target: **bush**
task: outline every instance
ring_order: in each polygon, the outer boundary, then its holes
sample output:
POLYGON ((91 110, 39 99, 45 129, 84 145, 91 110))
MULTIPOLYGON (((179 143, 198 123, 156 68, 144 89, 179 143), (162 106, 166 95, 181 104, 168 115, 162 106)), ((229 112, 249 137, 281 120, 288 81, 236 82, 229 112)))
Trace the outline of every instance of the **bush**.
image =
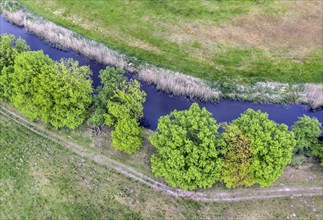
POLYGON ((220 177, 220 174, 223 163, 222 157, 224 142, 218 132, 219 127, 215 120, 211 117, 211 113, 204 108, 200 109, 198 104, 194 103, 188 110, 180 111, 174 111, 168 115, 160 118, 156 132, 150 138, 151 142, 157 149, 157 153, 151 157, 152 169, 156 176, 162 177, 175 188, 177 186, 183 189, 192 190, 197 187, 204 188, 212 186, 220 177))

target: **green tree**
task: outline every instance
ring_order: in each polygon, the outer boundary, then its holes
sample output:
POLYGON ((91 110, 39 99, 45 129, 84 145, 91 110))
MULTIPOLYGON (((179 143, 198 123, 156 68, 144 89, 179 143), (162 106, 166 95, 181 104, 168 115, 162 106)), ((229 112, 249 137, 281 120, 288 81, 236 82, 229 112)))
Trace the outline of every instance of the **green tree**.
POLYGON ((251 172, 253 155, 252 154, 251 143, 246 134, 245 134, 235 125, 231 124, 231 125, 225 127, 225 132, 223 133, 223 137, 226 143, 227 151, 224 157, 224 164, 222 170, 221 176, 221 180, 225 183, 227 187, 231 188, 235 188, 239 186, 252 186, 255 182, 254 178, 251 172))
POLYGON ((35 52, 25 52, 18 55, 15 61, 13 79, 12 83, 13 89, 13 96, 12 101, 14 105, 28 117, 31 119, 40 119, 58 128, 66 126, 73 129, 82 123, 87 115, 87 109, 92 101, 91 95, 92 91, 91 80, 88 76, 92 73, 89 68, 85 66, 79 67, 77 61, 69 60, 62 60, 57 64, 40 50, 35 52))
POLYGON ((143 129, 139 127, 139 123, 133 118, 129 118, 125 117, 117 122, 115 129, 115 131, 112 131, 112 145, 115 149, 123 151, 130 154, 138 152, 142 145, 143 133, 143 129))
POLYGON ((313 148, 314 148, 319 144, 318 139, 318 138, 321 133, 321 125, 317 118, 311 118, 308 116, 304 115, 304 116, 299 118, 299 119, 292 127, 292 131, 294 132, 296 141, 296 146, 294 152, 297 153, 303 153, 309 155, 311 155, 313 148))
POLYGON ((219 178, 223 162, 221 155, 223 152, 224 142, 218 132, 219 127, 211 115, 205 108, 201 109, 195 102, 188 110, 180 111, 173 111, 168 115, 160 118, 156 132, 150 137, 151 143, 157 148, 157 153, 151 157, 152 169, 156 176, 162 177, 174 187, 179 187, 188 190, 192 190, 197 187, 204 188, 212 186, 219 178))
POLYGON ((126 81, 126 78, 124 76, 124 70, 120 68, 116 68, 107 66, 105 70, 100 70, 100 74, 99 77, 101 81, 101 85, 97 87, 95 91, 92 109, 92 113, 90 118, 88 119, 87 124, 90 126, 99 128, 104 122, 105 118, 104 115, 108 113, 108 102, 112 97, 115 93, 116 91, 119 87, 121 83, 126 81))
POLYGON ((90 76, 92 73, 88 66, 79 66, 78 62, 71 59, 63 59, 55 65, 55 72, 53 75, 49 75, 42 79, 47 93, 49 93, 52 101, 51 106, 50 114, 48 114, 48 120, 54 127, 59 128, 65 126, 74 129, 80 125, 88 115, 88 110, 89 106, 92 102, 92 91, 93 93, 92 82, 90 76))
POLYGON ((14 35, 10 35, 4 34, 5 35, 0 35, 0 99, 5 99, 9 100, 11 98, 12 94, 12 87, 11 83, 12 79, 12 75, 14 71, 13 67, 16 56, 22 52, 30 50, 29 46, 27 45, 25 41, 20 38, 16 39, 14 35))
POLYGON ((313 156, 317 156, 321 158, 321 164, 323 167, 323 143, 319 142, 318 138, 322 132, 322 128, 320 123, 317 118, 311 118, 308 116, 304 115, 303 117, 300 117, 298 121, 292 126, 292 130, 295 134, 296 142, 296 147, 294 151, 294 157, 296 158, 301 156, 302 155, 313 156))
POLYGON ((140 89, 140 83, 136 80, 129 81, 123 81, 116 90, 114 95, 108 102, 108 112, 105 116, 105 121, 106 125, 110 126, 114 126, 117 122, 123 118, 127 117, 129 118, 133 118, 138 121, 143 117, 143 104, 145 101, 146 93, 140 89))
POLYGON ((17 108, 28 117, 32 120, 36 119, 42 119, 46 122, 48 122, 47 117, 51 112, 51 107, 52 103, 50 95, 46 90, 47 86, 46 83, 47 83, 44 79, 50 82, 49 76, 55 75, 55 62, 48 57, 49 56, 44 55, 42 51, 38 51, 36 52, 26 52, 19 54, 16 58, 14 66, 14 71, 13 78, 11 83, 13 88, 13 93, 12 102, 16 108, 17 108))
POLYGON ((251 144, 252 160, 251 175, 254 179, 256 183, 259 183, 261 187, 268 186, 272 184, 282 173, 286 165, 291 162, 292 152, 296 143, 293 132, 288 131, 288 127, 283 124, 278 124, 268 119, 268 114, 249 109, 243 113, 240 118, 233 120, 232 124, 238 127, 242 133, 246 135, 251 144))

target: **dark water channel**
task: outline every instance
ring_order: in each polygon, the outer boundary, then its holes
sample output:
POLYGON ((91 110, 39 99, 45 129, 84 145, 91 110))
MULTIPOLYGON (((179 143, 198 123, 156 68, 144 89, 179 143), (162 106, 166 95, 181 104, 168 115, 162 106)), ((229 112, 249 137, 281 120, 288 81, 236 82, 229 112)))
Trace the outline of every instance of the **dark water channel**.
MULTIPOLYGON (((260 110, 269 114, 269 118, 279 123, 284 123, 290 126, 304 114, 309 116, 318 118, 321 123, 323 122, 323 110, 311 111, 309 106, 292 104, 294 105, 284 106, 276 104, 256 104, 248 102, 244 102, 228 100, 223 100, 218 103, 209 103, 197 102, 200 106, 205 108, 212 113, 214 118, 219 122, 228 122, 240 116, 246 109, 251 108, 255 110, 260 110)), ((13 34, 17 37, 24 38, 32 50, 42 50, 54 60, 58 60, 62 58, 72 58, 78 61, 80 65, 89 65, 93 73, 93 86, 97 87, 100 82, 98 76, 100 70, 105 68, 106 66, 90 60, 82 56, 74 53, 70 50, 65 51, 54 48, 33 34, 29 33, 24 29, 13 25, 6 21, 0 13, 0 34, 6 33, 13 34)), ((187 109, 193 103, 181 97, 173 97, 163 92, 157 91, 155 86, 142 83, 142 89, 148 94, 144 106, 144 113, 145 117, 143 123, 146 128, 156 129, 159 117, 168 114, 174 109, 181 110, 187 109)), ((131 73, 126 75, 131 78, 131 73)))

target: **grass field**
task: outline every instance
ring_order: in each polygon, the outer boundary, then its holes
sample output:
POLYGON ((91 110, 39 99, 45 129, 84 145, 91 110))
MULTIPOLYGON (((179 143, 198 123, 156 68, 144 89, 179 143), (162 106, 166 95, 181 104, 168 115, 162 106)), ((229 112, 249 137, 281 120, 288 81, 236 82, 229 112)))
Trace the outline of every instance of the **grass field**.
POLYGON ((323 49, 322 44, 322 1, 285 1, 281 0, 259 1, 125 1, 118 0, 105 1, 21 0, 17 0, 34 12, 87 37, 103 43, 126 54, 137 57, 144 61, 211 81, 224 80, 240 78, 256 81, 274 81, 295 83, 304 82, 323 83, 322 70, 323 49))
MULTIPOLYGON (((228 203, 229 202, 211 203, 195 202, 166 196, 111 170, 107 167, 96 164, 71 152, 63 146, 42 137, 16 123, 0 113, 0 219, 42 219, 46 218, 59 219, 182 219, 225 219, 229 218, 246 219, 257 219, 298 218, 321 219, 323 214, 323 197, 291 198, 286 198, 271 200, 257 200, 253 201, 228 203)), ((320 169, 315 166, 310 169, 290 169, 276 184, 289 184, 293 182, 304 185, 312 183, 306 177, 317 175, 313 183, 320 182, 320 169)), ((84 145, 93 144, 91 138, 79 138, 77 132, 73 133, 62 131, 66 135, 84 145)), ((102 146, 108 150, 104 154, 113 154, 108 146, 102 146)), ((136 161, 130 156, 129 160, 136 161)), ((141 167, 139 160, 137 167, 141 167)), ((127 160, 126 156, 120 159, 127 160)))

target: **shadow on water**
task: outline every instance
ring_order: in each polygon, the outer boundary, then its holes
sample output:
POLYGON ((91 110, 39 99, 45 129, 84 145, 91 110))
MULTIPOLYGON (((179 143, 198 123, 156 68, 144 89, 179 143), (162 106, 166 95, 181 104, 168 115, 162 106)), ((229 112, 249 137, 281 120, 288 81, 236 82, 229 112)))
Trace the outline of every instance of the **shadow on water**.
MULTIPOLYGON (((309 116, 318 118, 321 123, 323 122, 323 110, 311 111, 310 107, 306 105, 299 105, 295 104, 287 106, 283 106, 278 104, 258 104, 247 102, 243 102, 231 100, 223 100, 218 103, 206 103, 197 101, 200 106, 205 108, 212 113, 214 118, 219 122, 228 122, 240 116, 240 114, 249 108, 256 110, 260 110, 269 114, 269 118, 279 123, 284 123, 290 127, 300 117, 304 114, 309 116)), ((27 44, 29 44, 32 50, 42 50, 54 60, 59 60, 62 58, 72 58, 78 61, 80 65, 86 65, 90 67, 93 73, 93 86, 96 87, 101 83, 98 77, 100 70, 105 68, 105 66, 94 61, 88 59, 81 55, 76 54, 69 50, 60 50, 53 47, 42 40, 33 34, 28 32, 24 29, 11 24, 5 20, 0 13, 0 34, 6 33, 15 35, 16 37, 20 37, 26 40, 27 44)), ((156 129, 159 117, 168 114, 175 109, 182 110, 189 108, 192 102, 182 97, 174 97, 160 91, 158 91, 154 85, 149 85, 141 81, 142 85, 142 88, 147 94, 146 102, 144 104, 144 113, 145 117, 142 123, 146 128, 152 129, 156 129)), ((132 78, 135 76, 131 74, 126 74, 127 78, 132 78)))

